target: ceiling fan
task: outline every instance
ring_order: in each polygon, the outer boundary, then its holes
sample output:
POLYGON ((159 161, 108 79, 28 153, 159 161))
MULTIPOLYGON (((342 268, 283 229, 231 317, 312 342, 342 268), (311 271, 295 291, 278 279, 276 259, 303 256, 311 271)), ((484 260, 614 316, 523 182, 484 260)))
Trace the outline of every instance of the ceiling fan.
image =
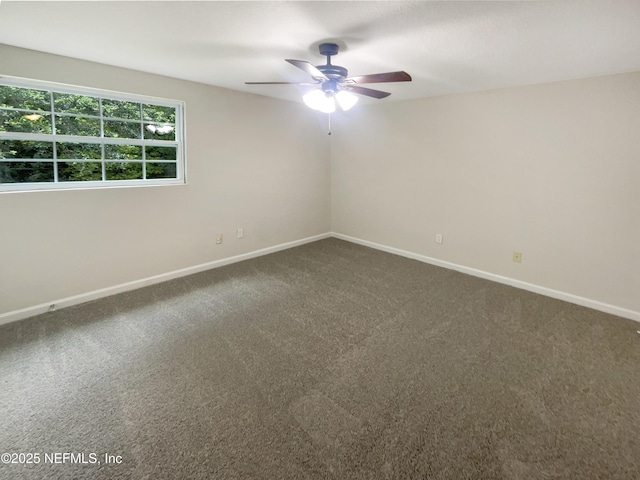
POLYGON ((311 108, 327 113, 335 112, 336 102, 340 108, 345 111, 353 107, 358 100, 354 93, 378 99, 386 98, 391 93, 360 86, 362 84, 412 81, 411 77, 407 72, 401 71, 382 73, 353 77, 349 77, 347 69, 331 63, 331 57, 338 54, 339 46, 333 43, 323 43, 319 45, 319 53, 327 57, 326 65, 314 66, 306 61, 290 59, 286 59, 287 62, 311 75, 312 82, 303 83, 289 82, 244 82, 251 85, 262 84, 282 84, 311 86, 320 85, 321 89, 315 89, 303 96, 303 100, 311 108))

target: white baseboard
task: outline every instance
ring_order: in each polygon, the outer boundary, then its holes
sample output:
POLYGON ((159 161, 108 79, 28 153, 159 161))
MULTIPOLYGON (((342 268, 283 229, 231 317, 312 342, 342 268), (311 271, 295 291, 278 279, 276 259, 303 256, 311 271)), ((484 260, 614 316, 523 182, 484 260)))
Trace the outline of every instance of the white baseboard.
POLYGON ((330 236, 340 239, 372 248, 423 262, 489 280, 508 285, 525 290, 586 307, 632 320, 640 322, 640 312, 631 310, 568 293, 533 284, 507 277, 453 263, 392 247, 368 241, 338 233, 332 232, 330 236))
POLYGON ((0 325, 16 321, 47 312, 53 304, 56 310, 62 308, 86 302, 193 274, 298 246, 331 237, 336 238, 416 260, 511 286, 590 308, 640 322, 640 312, 631 310, 564 292, 479 270, 396 248, 383 245, 338 233, 332 232, 301 239, 206 263, 126 283, 52 301, 42 304, 22 309, 0 314, 0 325))
POLYGON ((125 283, 73 296, 55 300, 42 304, 22 309, 0 314, 0 325, 13 322, 44 313, 48 312, 53 304, 56 310, 78 304, 151 285, 215 268, 284 250, 330 237, 331 233, 325 233, 265 248, 239 255, 210 262, 125 283))

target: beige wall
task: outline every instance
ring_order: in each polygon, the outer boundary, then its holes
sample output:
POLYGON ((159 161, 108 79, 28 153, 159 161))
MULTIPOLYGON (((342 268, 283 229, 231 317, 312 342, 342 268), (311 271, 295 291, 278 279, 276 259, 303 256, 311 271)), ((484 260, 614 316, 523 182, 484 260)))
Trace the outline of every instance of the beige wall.
POLYGON ((335 232, 608 304, 640 313, 640 72, 408 102, 388 103, 354 109, 348 116, 335 120, 332 138, 332 227, 335 232), (523 252, 523 264, 512 263, 512 251, 523 252), (445 236, 442 246, 433 242, 437 232, 445 236))
POLYGON ((330 176, 327 136, 305 106, 164 77, 0 45, 0 74, 11 75, 181 100, 186 101, 187 159, 188 186, 177 186, 13 193, 0 193, 0 314, 213 261, 327 232, 330 228, 330 205, 328 196, 330 176), (225 233, 223 245, 215 245, 215 233, 225 233), (235 229, 244 227, 245 239, 235 239, 235 229))

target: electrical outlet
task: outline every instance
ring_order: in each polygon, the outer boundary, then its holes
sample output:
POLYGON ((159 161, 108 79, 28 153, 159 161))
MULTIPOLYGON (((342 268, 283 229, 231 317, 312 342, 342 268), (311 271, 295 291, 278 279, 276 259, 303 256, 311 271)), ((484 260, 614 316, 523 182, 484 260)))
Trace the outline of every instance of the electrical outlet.
POLYGON ((239 239, 244 237, 244 233, 243 228, 238 228, 237 231, 237 238, 239 238, 239 239))
POLYGON ((435 242, 439 244, 442 244, 443 242, 443 238, 442 234, 436 234, 435 238, 435 242))
POLYGON ((520 252, 513 252, 513 256, 512 258, 513 262, 517 263, 521 263, 522 261, 522 253, 520 252))
POLYGON ((216 244, 222 244, 223 242, 223 234, 217 234, 215 240, 216 244))

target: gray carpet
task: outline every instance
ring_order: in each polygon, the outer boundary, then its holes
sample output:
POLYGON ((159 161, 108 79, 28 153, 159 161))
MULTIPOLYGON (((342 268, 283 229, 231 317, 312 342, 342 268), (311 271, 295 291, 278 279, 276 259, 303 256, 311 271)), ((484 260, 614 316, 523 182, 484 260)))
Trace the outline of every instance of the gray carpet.
POLYGON ((0 464, 0 477, 10 479, 455 479, 640 479, 640 336, 635 322, 331 238, 304 246, 51 313, 0 327, 0 452, 40 453, 40 464, 0 464), (121 463, 104 463, 104 453, 121 457, 121 463), (80 457, 64 457, 62 453, 85 454, 83 465, 80 457))

